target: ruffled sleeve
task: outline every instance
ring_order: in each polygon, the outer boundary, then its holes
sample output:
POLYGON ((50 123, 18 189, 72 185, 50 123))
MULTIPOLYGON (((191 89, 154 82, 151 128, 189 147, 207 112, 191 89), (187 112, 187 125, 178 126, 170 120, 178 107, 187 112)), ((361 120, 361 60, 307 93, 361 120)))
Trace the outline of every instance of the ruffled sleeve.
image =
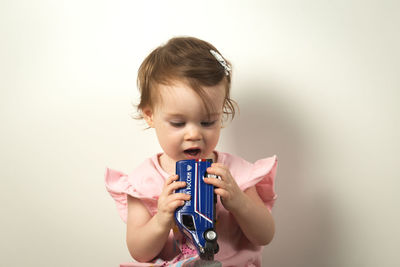
POLYGON ((106 170, 105 177, 106 188, 116 203, 117 209, 120 216, 125 223, 127 219, 127 195, 132 190, 131 186, 128 182, 127 175, 121 172, 107 168, 106 170))
POLYGON ((127 195, 140 199, 153 217, 157 210, 157 202, 158 198, 161 193, 164 182, 163 176, 158 173, 157 169, 151 167, 154 163, 150 159, 144 163, 130 175, 127 175, 119 171, 107 168, 105 175, 105 182, 107 190, 115 201, 119 215, 125 223, 127 219, 127 195))
POLYGON ((250 163, 239 157, 230 154, 224 153, 220 153, 219 156, 221 156, 223 163, 229 166, 229 168, 239 187, 244 191, 250 187, 255 186, 258 193, 260 197, 270 211, 272 208, 277 197, 274 186, 275 182, 275 178, 277 166, 277 157, 275 156, 262 159, 258 160, 254 164, 250 163))
POLYGON ((275 191, 275 179, 277 167, 277 156, 271 157, 259 160, 254 163, 251 169, 248 182, 242 187, 247 188, 255 185, 258 193, 260 197, 263 201, 269 210, 271 211, 275 201, 277 199, 277 195, 275 191))

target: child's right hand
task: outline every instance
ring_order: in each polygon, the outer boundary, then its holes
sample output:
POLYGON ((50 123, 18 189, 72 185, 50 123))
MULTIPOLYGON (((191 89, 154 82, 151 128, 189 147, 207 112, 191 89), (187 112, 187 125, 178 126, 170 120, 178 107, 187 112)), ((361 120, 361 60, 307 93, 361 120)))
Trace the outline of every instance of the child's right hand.
POLYGON ((156 215, 158 221, 160 225, 169 229, 173 227, 174 223, 174 213, 177 208, 184 205, 185 201, 190 200, 191 196, 187 194, 181 193, 174 193, 175 190, 182 188, 186 186, 186 182, 181 181, 175 182, 178 178, 178 175, 171 175, 167 180, 164 185, 163 191, 159 197, 158 202, 158 211, 156 215))

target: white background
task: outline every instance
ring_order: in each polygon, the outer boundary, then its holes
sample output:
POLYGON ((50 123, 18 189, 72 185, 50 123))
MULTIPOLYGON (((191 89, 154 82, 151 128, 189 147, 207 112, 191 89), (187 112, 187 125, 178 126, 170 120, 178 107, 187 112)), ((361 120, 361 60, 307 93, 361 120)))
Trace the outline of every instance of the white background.
POLYGON ((127 172, 160 149, 153 132, 144 129, 144 125, 130 117, 137 102, 136 73, 141 62, 150 51, 173 36, 186 35, 195 36, 213 43, 233 64, 233 96, 240 105, 240 114, 223 132, 218 149, 240 155, 250 161, 275 154, 280 156, 276 188, 279 197, 273 212, 277 227, 275 239, 264 249, 263 266, 339 266, 354 267, 399 266, 400 220, 399 174, 400 52, 400 5, 398 1, 255 1, 21 1, 4 1, 0 1, 0 160, 1 164, 0 207, 0 266, 115 266, 130 259, 125 243, 125 227, 118 215, 113 201, 105 189, 103 176, 106 166, 127 172))

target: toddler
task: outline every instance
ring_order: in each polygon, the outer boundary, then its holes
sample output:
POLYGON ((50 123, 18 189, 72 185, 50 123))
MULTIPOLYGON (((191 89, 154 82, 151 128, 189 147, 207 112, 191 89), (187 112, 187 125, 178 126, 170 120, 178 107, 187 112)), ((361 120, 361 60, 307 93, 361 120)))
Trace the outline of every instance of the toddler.
POLYGON ((230 98, 230 89, 232 73, 230 64, 213 45, 194 37, 178 37, 170 40, 150 53, 139 68, 138 82, 141 98, 138 108, 140 118, 144 119, 149 127, 154 129, 163 152, 146 160, 129 175, 108 168, 105 176, 107 189, 116 202, 121 217, 127 224, 126 242, 134 262, 124 264, 120 266, 181 266, 198 258, 194 246, 177 231, 174 222, 174 211, 190 199, 190 195, 173 192, 185 186, 185 182, 178 182, 175 173, 175 164, 178 160, 205 158, 212 159, 214 163, 206 171, 211 174, 218 175, 221 179, 205 178, 205 182, 215 186, 215 193, 220 197, 216 206, 217 221, 216 228, 220 250, 214 258, 225 266, 261 266, 261 254, 263 246, 271 242, 274 234, 274 221, 271 215, 271 209, 276 198, 274 185, 277 162, 276 156, 259 160, 252 164, 237 156, 215 150, 223 123, 235 114, 235 104, 230 98))

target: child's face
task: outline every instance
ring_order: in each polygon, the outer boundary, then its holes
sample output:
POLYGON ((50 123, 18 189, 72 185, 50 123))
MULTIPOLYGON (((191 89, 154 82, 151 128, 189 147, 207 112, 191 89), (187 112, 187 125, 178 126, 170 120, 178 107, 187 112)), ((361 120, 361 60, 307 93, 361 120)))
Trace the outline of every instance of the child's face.
POLYGON ((143 110, 144 116, 149 126, 155 128, 156 133, 160 144, 164 152, 164 163, 167 159, 168 164, 175 164, 176 161, 185 159, 208 158, 214 158, 213 152, 218 142, 221 126, 221 119, 225 94, 224 84, 222 83, 216 86, 204 88, 216 111, 209 119, 206 110, 200 97, 190 88, 185 84, 180 82, 173 85, 159 85, 160 96, 153 110, 149 108, 143 110))

